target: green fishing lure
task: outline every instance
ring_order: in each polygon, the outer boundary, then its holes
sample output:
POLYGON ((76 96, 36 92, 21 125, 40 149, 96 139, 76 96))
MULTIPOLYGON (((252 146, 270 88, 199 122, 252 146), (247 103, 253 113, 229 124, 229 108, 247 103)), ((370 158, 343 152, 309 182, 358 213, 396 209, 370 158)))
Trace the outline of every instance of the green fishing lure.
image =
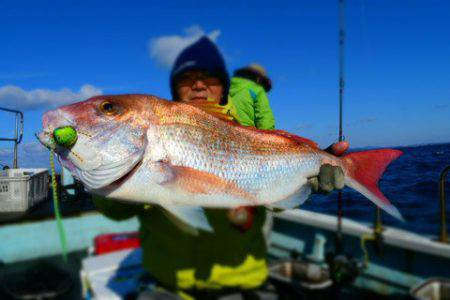
POLYGON ((76 142, 77 140, 77 133, 75 129, 73 127, 69 126, 63 126, 65 127, 60 127, 56 128, 53 132, 53 138, 56 144, 57 144, 63 147, 68 148, 72 147, 76 142))

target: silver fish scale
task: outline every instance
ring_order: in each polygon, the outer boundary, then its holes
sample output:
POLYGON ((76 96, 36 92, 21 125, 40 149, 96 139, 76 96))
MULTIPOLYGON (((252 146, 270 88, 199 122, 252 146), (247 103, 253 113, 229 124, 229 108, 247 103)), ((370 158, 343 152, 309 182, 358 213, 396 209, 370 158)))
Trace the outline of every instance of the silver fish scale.
POLYGON ((254 153, 254 150, 243 148, 241 144, 237 144, 231 139, 228 141, 216 137, 215 133, 195 130, 191 127, 173 126, 164 126, 164 129, 160 130, 161 137, 172 164, 191 168, 216 175, 228 181, 233 182, 248 192, 255 194, 277 180, 289 180, 293 177, 314 172, 318 161, 314 154, 303 155, 295 154, 283 154, 275 153, 272 155, 259 155, 254 153))

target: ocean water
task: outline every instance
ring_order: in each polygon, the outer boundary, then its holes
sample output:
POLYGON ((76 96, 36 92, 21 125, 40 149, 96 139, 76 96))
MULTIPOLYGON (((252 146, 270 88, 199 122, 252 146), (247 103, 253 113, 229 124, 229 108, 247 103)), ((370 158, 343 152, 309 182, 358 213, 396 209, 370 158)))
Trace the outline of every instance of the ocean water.
MULTIPOLYGON (((450 143, 444 144, 427 145, 408 147, 397 147, 405 153, 390 165, 379 182, 380 189, 400 211, 406 222, 399 221, 385 213, 381 213, 383 224, 401 228, 421 234, 433 236, 438 236, 440 231, 439 179, 441 171, 450 164, 450 143)), ((368 199, 346 187, 343 192, 343 216, 354 220, 373 223, 375 219, 375 207, 368 199)), ((336 215, 338 210, 338 193, 334 192, 328 196, 315 195, 301 207, 304 209, 328 214, 336 215)), ((445 184, 447 197, 447 222, 450 234, 450 173, 445 184)))

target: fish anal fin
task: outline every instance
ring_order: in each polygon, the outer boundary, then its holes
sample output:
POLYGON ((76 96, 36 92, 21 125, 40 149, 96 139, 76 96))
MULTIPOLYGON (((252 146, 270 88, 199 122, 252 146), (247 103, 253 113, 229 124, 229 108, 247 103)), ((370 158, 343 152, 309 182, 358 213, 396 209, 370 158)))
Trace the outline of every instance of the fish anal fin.
POLYGON ((214 231, 210 225, 204 211, 201 207, 193 206, 185 206, 176 205, 172 206, 163 206, 166 215, 174 224, 176 226, 185 232, 194 235, 198 235, 198 228, 206 231, 213 232, 214 231), (187 224, 189 227, 182 226, 187 224))
POLYGON ((305 184, 297 191, 292 195, 289 197, 285 199, 272 204, 269 206, 272 208, 284 210, 296 208, 303 204, 308 198, 311 193, 311 188, 309 185, 305 184))

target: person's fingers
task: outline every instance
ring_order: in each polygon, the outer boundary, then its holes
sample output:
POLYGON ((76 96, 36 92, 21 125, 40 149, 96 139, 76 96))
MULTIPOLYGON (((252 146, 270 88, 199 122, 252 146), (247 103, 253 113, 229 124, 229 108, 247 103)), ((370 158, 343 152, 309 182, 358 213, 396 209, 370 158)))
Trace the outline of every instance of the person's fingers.
POLYGON ((312 177, 308 179, 308 185, 310 186, 313 193, 317 193, 319 190, 319 182, 318 177, 312 177))
POLYGON ((334 188, 334 183, 333 174, 334 170, 332 165, 328 164, 325 164, 320 167, 318 179, 319 183, 320 190, 325 193, 327 193, 331 192, 334 188))
POLYGON ((343 188, 345 184, 345 178, 344 173, 341 167, 338 166, 334 166, 333 169, 333 178, 334 188, 339 189, 339 190, 343 188))
POLYGON ((331 150, 328 152, 330 152, 336 156, 340 156, 344 154, 348 149, 349 147, 349 143, 346 141, 340 141, 342 142, 338 142, 332 145, 328 148, 327 149, 331 150))

